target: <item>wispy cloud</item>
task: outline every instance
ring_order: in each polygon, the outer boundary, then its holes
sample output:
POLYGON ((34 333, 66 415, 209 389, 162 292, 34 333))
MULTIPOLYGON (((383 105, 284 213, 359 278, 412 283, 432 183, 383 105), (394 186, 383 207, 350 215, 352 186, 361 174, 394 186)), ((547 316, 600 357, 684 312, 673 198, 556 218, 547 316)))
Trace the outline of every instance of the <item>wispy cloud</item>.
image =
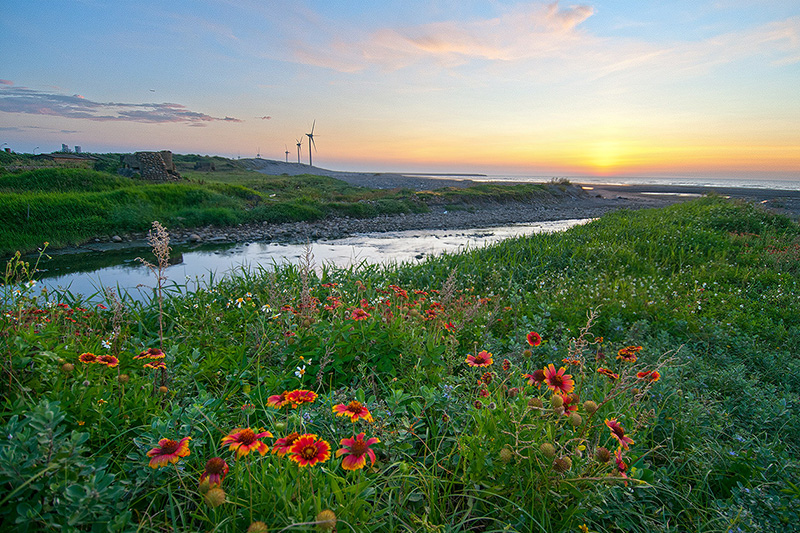
POLYGON ((525 4, 505 11, 495 17, 468 21, 453 20, 400 28, 384 27, 366 34, 355 29, 344 38, 336 36, 312 44, 307 40, 291 42, 294 59, 299 62, 345 72, 360 72, 373 66, 392 71, 428 62, 443 69, 472 64, 479 65, 489 63, 527 71, 559 76, 575 73, 588 80, 623 73, 649 76, 667 72, 671 75, 703 73, 714 66, 731 63, 747 58, 758 58, 776 67, 800 62, 800 16, 717 35, 704 39, 654 43, 647 40, 630 37, 598 36, 581 25, 597 12, 591 5, 561 6, 558 2, 525 4))
POLYGON ((2 79, 0 79, 0 85, 12 86, 14 85, 13 81, 2 79))
POLYGON ((86 98, 80 94, 68 95, 39 91, 24 87, 0 87, 0 112, 54 116, 103 122, 108 121, 152 123, 185 123, 202 126, 210 122, 241 122, 241 120, 230 117, 221 118, 190 110, 181 104, 169 103, 136 103, 98 102, 86 98))
POLYGON ((472 60, 512 61, 537 57, 554 57, 570 49, 582 40, 579 25, 594 14, 594 8, 587 5, 577 5, 564 8, 555 2, 550 4, 532 4, 506 11, 494 18, 467 21, 446 21, 406 28, 382 28, 361 39, 351 40, 336 39, 326 44, 324 48, 314 47, 298 42, 293 43, 295 58, 301 62, 348 72, 358 71, 373 65, 392 70, 399 69, 424 60, 432 60, 448 66, 463 64, 472 60))

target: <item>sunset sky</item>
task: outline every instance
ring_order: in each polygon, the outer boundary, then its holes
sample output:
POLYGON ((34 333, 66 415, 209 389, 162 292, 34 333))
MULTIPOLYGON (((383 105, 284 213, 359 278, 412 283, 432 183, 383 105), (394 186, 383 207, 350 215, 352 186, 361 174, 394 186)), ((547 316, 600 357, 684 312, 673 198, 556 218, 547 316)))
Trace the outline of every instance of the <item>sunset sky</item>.
MULTIPOLYGON (((342 1, 194 0, 190 1, 0 0, 0 142, 18 152, 51 152, 66 144, 97 152, 170 149, 174 152, 264 158, 297 161, 296 143, 316 120, 314 165, 337 170, 463 172, 528 175, 753 176, 800 180, 800 3, 796 0, 597 1, 583 4, 499 1, 342 1)), ((304 138, 302 160, 309 162, 304 138)))

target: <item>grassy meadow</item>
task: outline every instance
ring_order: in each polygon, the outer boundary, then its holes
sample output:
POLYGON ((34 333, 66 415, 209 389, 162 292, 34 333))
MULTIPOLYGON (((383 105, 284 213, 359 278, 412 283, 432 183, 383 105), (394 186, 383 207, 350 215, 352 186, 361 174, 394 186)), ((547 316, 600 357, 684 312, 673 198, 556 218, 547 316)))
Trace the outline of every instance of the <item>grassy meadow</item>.
MULTIPOLYGON (((159 283, 159 263, 153 265, 154 300, 144 305, 113 293, 91 303, 69 294, 40 293, 32 266, 9 261, 3 286, 0 346, 3 438, 0 442, 0 524, 16 531, 315 531, 726 532, 791 531, 800 521, 800 229, 789 219, 720 198, 708 197, 658 210, 619 211, 563 233, 514 239, 468 253, 431 258, 418 265, 359 266, 348 269, 316 268, 309 253, 298 266, 242 272, 192 293, 159 283)), ((156 226, 151 235, 160 264, 167 257, 168 233, 156 226)))
POLYGON ((120 154, 99 154, 94 170, 49 166, 25 156, 14 156, 0 153, 0 257, 8 257, 16 251, 33 252, 46 240, 52 248, 83 243, 97 237, 103 238, 148 230, 153 220, 159 220, 169 228, 222 227, 250 223, 311 221, 333 216, 363 218, 389 214, 426 212, 432 204, 445 204, 467 208, 478 202, 558 197, 565 194, 565 184, 523 184, 511 187, 483 185, 465 189, 419 193, 409 190, 378 190, 352 186, 337 179, 310 175, 296 176, 268 176, 246 168, 238 161, 215 157, 174 155, 174 160, 184 179, 175 182, 157 183, 116 175, 120 154), (215 163, 216 172, 191 170, 198 161, 215 163))

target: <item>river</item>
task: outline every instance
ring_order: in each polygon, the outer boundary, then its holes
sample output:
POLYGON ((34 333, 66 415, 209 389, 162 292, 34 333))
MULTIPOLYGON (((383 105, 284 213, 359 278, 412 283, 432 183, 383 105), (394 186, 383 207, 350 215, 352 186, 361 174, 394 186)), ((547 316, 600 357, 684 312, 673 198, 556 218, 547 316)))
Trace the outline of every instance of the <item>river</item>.
MULTIPOLYGON (((545 232, 561 231, 590 219, 570 219, 508 226, 462 230, 416 230, 381 233, 365 233, 342 239, 317 241, 309 244, 316 266, 326 264, 341 267, 357 266, 362 263, 420 262, 426 258, 446 252, 454 253, 486 246, 509 238, 545 232)), ((104 287, 109 287, 138 300, 149 300, 155 277, 135 258, 140 257, 156 262, 148 248, 126 248, 117 250, 60 254, 52 254, 50 259, 42 258, 37 276, 37 287, 45 287, 49 291, 67 291, 100 301, 104 287)), ((189 291, 237 270, 260 267, 267 268, 287 262, 297 263, 307 246, 300 244, 256 243, 222 245, 204 244, 174 247, 171 254, 174 263, 166 269, 167 283, 182 285, 189 291)))

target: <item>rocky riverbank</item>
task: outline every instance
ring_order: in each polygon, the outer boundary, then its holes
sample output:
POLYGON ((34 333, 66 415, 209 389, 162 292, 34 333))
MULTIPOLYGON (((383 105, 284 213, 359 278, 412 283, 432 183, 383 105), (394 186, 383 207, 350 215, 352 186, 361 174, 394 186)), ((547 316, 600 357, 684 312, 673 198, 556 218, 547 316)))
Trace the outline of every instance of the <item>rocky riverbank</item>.
MULTIPOLYGON (((197 243, 300 242, 341 238, 360 233, 431 229, 468 229, 556 220, 595 218, 613 210, 626 209, 656 208, 691 199, 712 192, 756 202, 796 219, 800 213, 800 191, 777 191, 762 189, 734 189, 718 191, 702 187, 648 186, 616 186, 586 187, 571 185, 562 196, 523 202, 513 201, 447 206, 432 206, 429 213, 392 215, 365 219, 331 218, 310 222, 296 222, 277 224, 264 223, 223 227, 207 227, 182 230, 170 228, 172 243, 177 244, 197 243)), ((448 187, 467 187, 477 183, 469 179, 330 171, 302 165, 252 160, 256 169, 265 173, 295 175, 305 173, 328 175, 357 186, 372 188, 405 188, 422 191, 448 187)), ((67 251, 103 250, 146 246, 146 232, 97 239, 78 248, 67 251)))

